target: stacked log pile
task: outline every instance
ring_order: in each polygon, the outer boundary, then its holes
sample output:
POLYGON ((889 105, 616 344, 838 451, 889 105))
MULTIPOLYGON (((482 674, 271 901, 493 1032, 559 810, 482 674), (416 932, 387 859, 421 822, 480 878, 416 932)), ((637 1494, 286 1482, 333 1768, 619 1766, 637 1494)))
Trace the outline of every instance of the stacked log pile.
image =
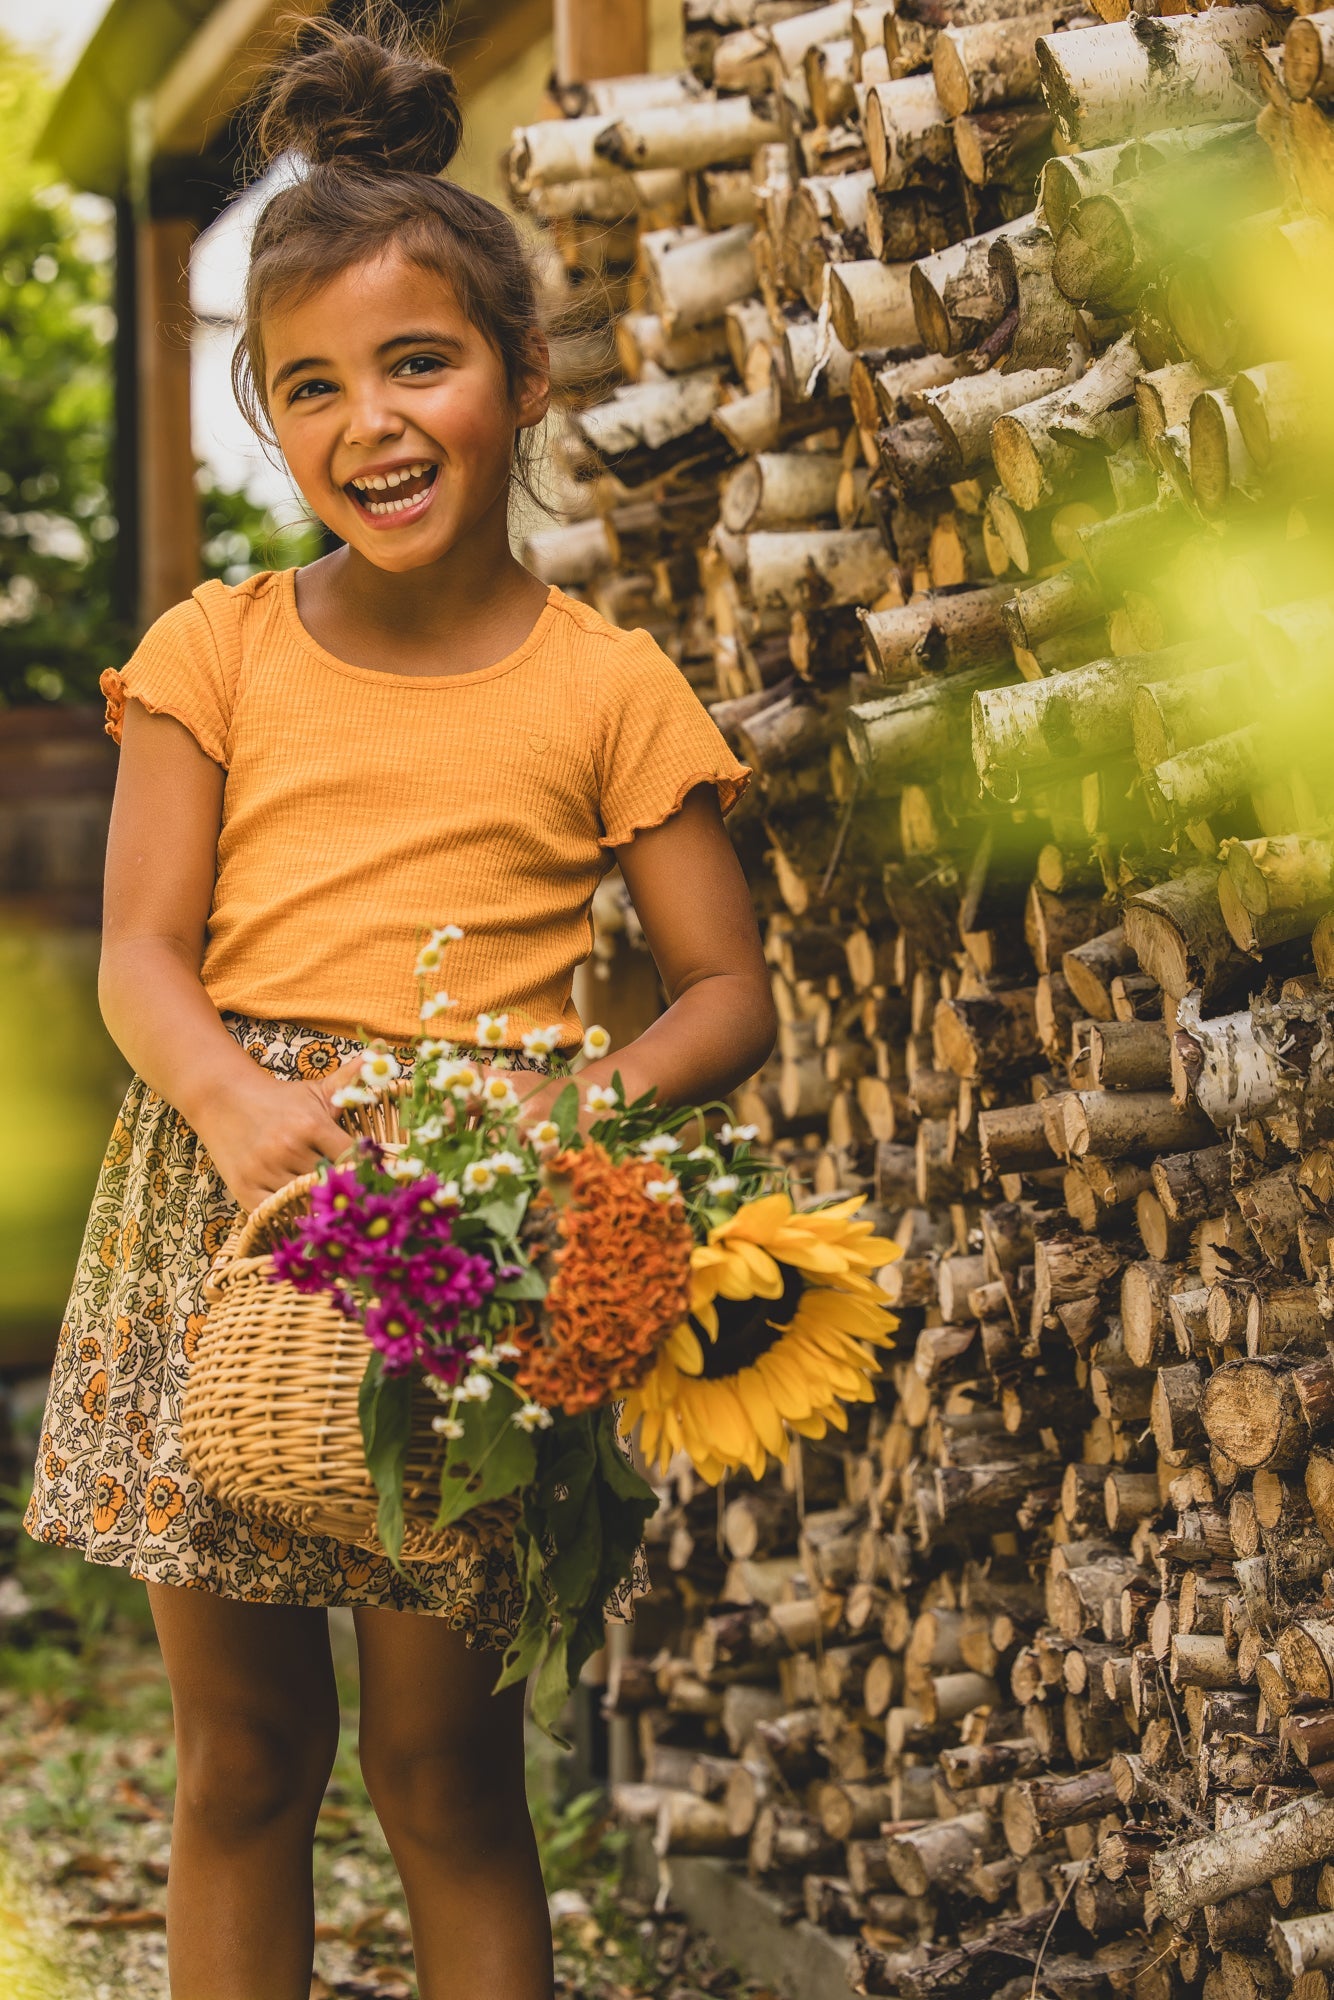
POLYGON ((611 333, 565 332, 556 345, 584 399, 562 450, 585 512, 529 544, 535 567, 666 645, 757 777, 735 829, 757 895, 782 1029, 775 1057, 736 1108, 815 1195, 864 1191, 904 1252, 883 1274, 903 1327, 877 1403, 761 1485, 718 1494, 675 1470, 654 1533, 656 1592, 608 1698, 638 1728, 644 1779, 620 1803, 652 1821, 658 1851, 727 1854, 814 1921, 856 1940, 852 1981, 863 1994, 1327 1996, 1334 1959, 1334 893, 1331 535, 1319 384, 1333 197, 1334 15, 1278 16, 1249 5, 1157 17, 1098 0, 1092 17, 1018 0, 905 0, 897 7, 687 0, 688 73, 594 85, 515 137, 515 197, 550 228, 568 329, 583 298, 611 309, 611 333))

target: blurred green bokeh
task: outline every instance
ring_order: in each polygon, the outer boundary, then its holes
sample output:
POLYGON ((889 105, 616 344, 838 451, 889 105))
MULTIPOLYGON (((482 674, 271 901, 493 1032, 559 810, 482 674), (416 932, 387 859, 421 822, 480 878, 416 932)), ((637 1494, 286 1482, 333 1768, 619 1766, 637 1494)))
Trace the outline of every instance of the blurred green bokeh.
POLYGON ((92 930, 50 928, 0 914, 0 1045, 8 1052, 0 1106, 0 1369, 49 1359, 67 1297, 96 1173, 129 1074, 100 1021, 96 997, 98 934, 92 930))

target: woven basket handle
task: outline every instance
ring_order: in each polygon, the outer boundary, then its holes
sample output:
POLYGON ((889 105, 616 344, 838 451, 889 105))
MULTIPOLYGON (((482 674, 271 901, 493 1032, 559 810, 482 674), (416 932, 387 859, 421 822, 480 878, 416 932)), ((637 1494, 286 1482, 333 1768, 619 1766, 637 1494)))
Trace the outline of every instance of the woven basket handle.
MULTIPOLYGON (((315 1172, 298 1177, 275 1192, 250 1213, 238 1217, 210 1268, 203 1287, 204 1297, 210 1303, 217 1303, 231 1268, 246 1258, 266 1253, 270 1246, 265 1233, 317 1184, 321 1174, 315 1172)), ((346 1106, 335 1114, 353 1140, 363 1136, 393 1147, 402 1139, 400 1103, 411 1089, 410 1079, 400 1078, 370 1106, 346 1106)))
POLYGON ((266 1252, 269 1246, 267 1236, 271 1226, 304 1199, 321 1178, 316 1171, 294 1179, 275 1192, 250 1213, 238 1217, 221 1249, 213 1260, 203 1286, 204 1296, 209 1303, 217 1303, 232 1269, 244 1260, 266 1252))

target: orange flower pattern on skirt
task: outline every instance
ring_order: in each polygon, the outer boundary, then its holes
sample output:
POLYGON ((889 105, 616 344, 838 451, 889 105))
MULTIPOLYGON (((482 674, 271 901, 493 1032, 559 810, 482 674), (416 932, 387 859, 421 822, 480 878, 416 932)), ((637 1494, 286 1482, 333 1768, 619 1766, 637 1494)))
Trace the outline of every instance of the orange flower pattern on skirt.
MULTIPOLYGON (((206 1311, 201 1284, 237 1213, 196 1134, 178 1112, 135 1077, 116 1121, 98 1181, 51 1380, 42 1443, 25 1524, 32 1535, 158 1584, 200 1588, 233 1600, 309 1606, 376 1604, 444 1618, 477 1647, 500 1649, 514 1636, 521 1603, 512 1554, 468 1542, 445 1563, 410 1563, 400 1576, 384 1558, 327 1537, 290 1534, 228 1511, 203 1494, 180 1450, 180 1401, 206 1311)), ((256 1062, 284 1080, 322 1076, 355 1050, 355 1042, 295 1026, 224 1014, 225 1025, 256 1062)), ((641 1570, 609 1609, 620 1616, 647 1585, 641 1570)), ((523 1055, 510 1056, 515 1068, 536 1067, 523 1055)))

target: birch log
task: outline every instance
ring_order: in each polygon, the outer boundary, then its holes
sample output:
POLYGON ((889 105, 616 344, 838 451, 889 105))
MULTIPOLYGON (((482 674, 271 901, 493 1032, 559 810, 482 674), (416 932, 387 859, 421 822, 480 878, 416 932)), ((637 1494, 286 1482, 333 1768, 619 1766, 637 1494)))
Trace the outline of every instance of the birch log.
POLYGON ((779 123, 757 112, 747 96, 706 99, 668 108, 650 108, 609 121, 592 137, 592 153, 610 168, 639 172, 655 169, 673 169, 690 172, 734 162, 746 162, 761 147, 783 137, 779 123))
POLYGON ((1259 96, 1243 82, 1245 58, 1264 47, 1273 34, 1270 17, 1258 6, 1242 6, 1219 11, 1161 19, 1141 17, 1038 40, 1037 57, 1042 86, 1064 144, 1072 151, 1174 126, 1254 116, 1259 96))
POLYGON ((1053 30, 1055 15, 1045 10, 1007 20, 991 20, 957 27, 945 26, 936 37, 932 52, 932 71, 938 97, 948 117, 1029 101, 1038 95, 1037 39, 1053 30))
POLYGON ((1164 1850, 1149 1859, 1150 1880, 1160 1908, 1172 1920, 1185 1920, 1194 1911, 1255 1887, 1277 1875, 1320 1864, 1334 1853, 1334 1801, 1309 1794, 1277 1810, 1164 1850))

